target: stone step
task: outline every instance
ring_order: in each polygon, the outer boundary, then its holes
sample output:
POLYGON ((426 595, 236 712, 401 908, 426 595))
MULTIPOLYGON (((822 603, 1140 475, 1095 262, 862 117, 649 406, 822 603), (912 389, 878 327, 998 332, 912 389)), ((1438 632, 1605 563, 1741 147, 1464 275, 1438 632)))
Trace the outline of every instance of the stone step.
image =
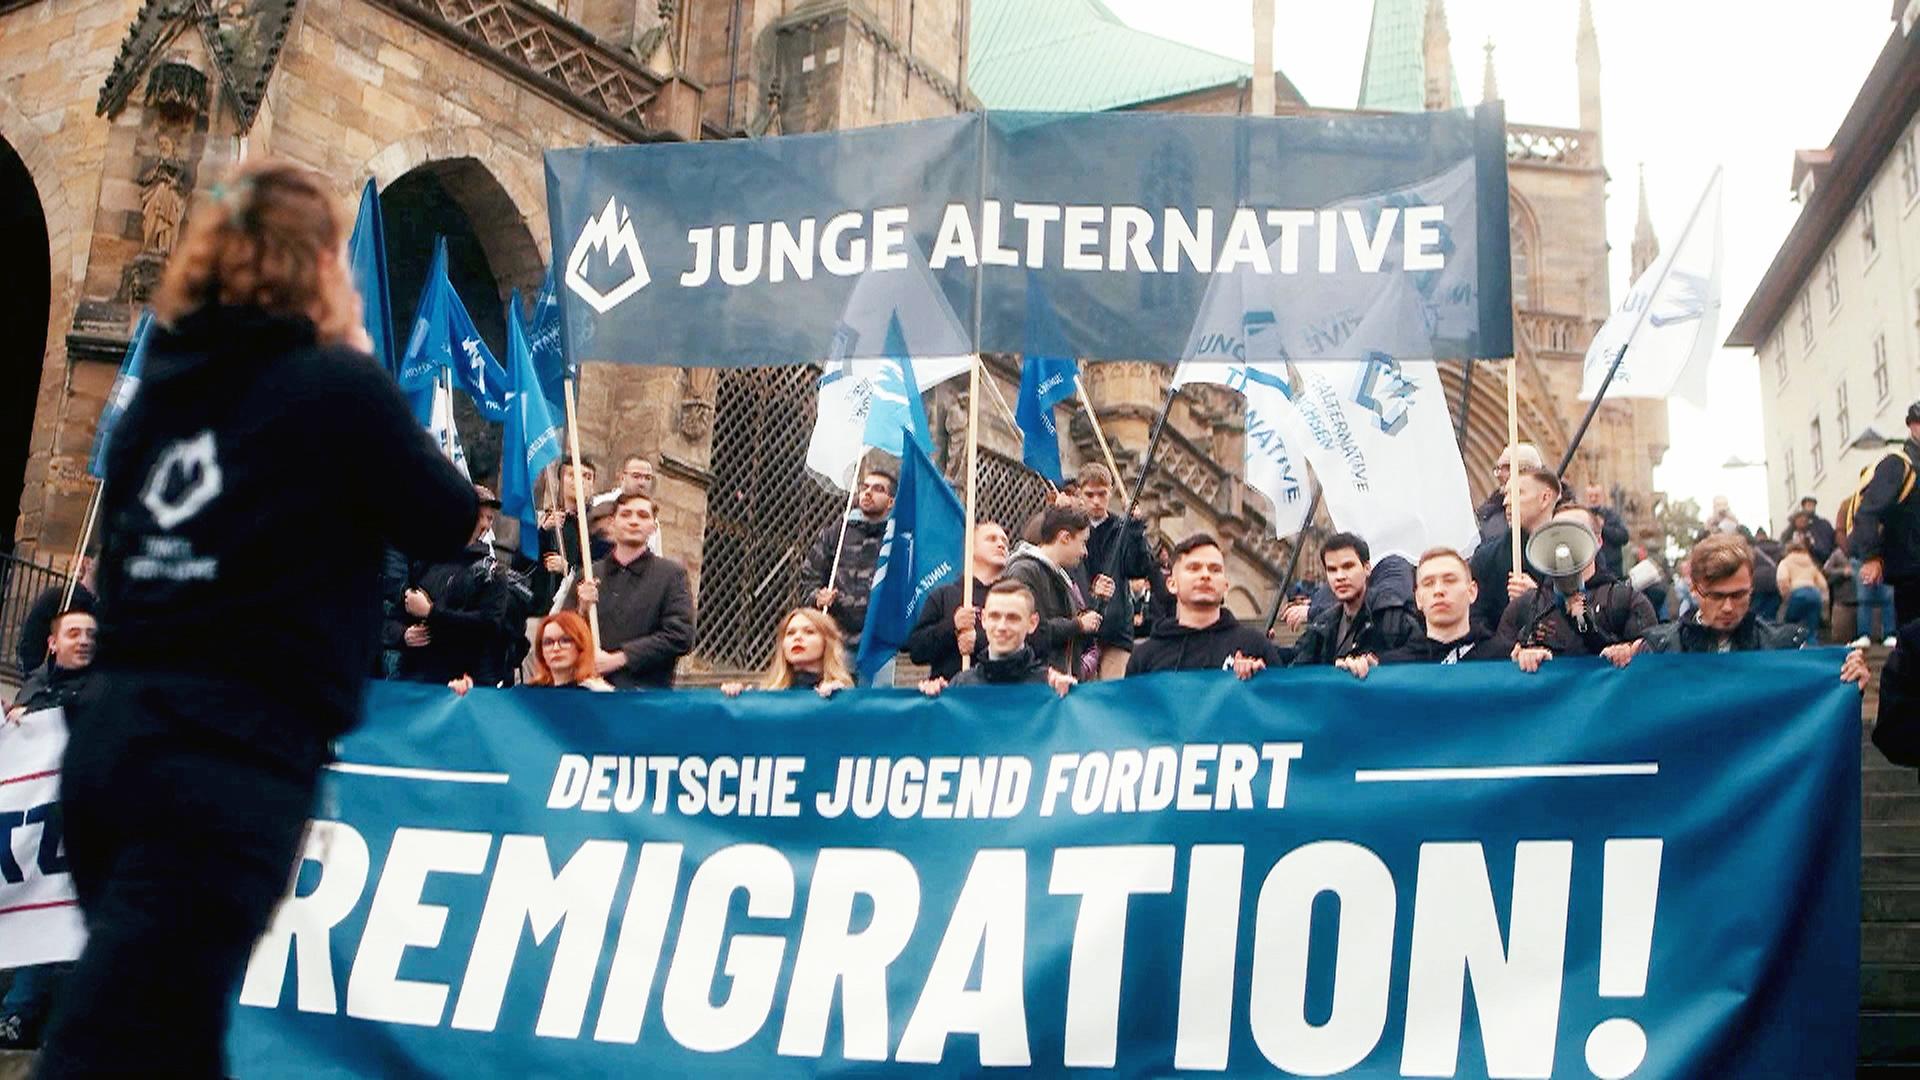
POLYGON ((1863 965, 1890 964, 1920 964, 1920 923, 1908 922, 1871 922, 1861 924, 1861 961, 1863 965))
POLYGON ((1879 885, 1862 887, 1862 920, 1870 922, 1911 922, 1920 923, 1920 886, 1890 886, 1879 885))
POLYGON ((1862 882, 1864 887, 1869 888, 1879 885, 1920 884, 1920 855, 1910 854, 1895 855, 1881 854, 1862 855, 1862 882))
POLYGON ((30 1052, 22 1051, 0 1050, 0 1080, 27 1080, 31 1076, 36 1055, 30 1052))
POLYGON ((1867 1009, 1860 1014, 1859 1058, 1862 1063, 1883 1062, 1905 1064, 1920 1064, 1920 1011, 1867 1009))
POLYGON ((1861 840, 1863 854, 1920 854, 1920 823, 1883 822, 1867 822, 1862 825, 1861 840))
POLYGON ((1863 822, 1898 822, 1903 823, 1920 822, 1920 784, 1913 789, 1900 792, 1870 792, 1863 795, 1862 806, 1863 822))
POLYGON ((1889 1010, 1920 1010, 1920 964, 1870 964, 1863 966, 1861 973, 1861 1004, 1863 1008, 1889 1010))
POLYGON ((1862 787, 1865 794, 1909 794, 1920 792, 1920 779, 1916 779, 1916 769, 1899 769, 1888 766, 1878 768, 1870 767, 1864 768, 1862 774, 1862 787))

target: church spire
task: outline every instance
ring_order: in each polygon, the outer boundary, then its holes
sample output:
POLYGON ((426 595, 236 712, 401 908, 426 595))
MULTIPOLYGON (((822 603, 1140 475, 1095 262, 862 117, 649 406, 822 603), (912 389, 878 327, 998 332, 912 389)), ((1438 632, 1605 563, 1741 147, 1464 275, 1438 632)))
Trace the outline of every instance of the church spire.
POLYGON ((1590 133, 1597 139, 1601 130, 1600 64, 1597 37, 1594 26, 1591 0, 1580 0, 1576 54, 1576 66, 1579 85, 1579 121, 1581 130, 1590 133))
POLYGON ((1499 101, 1499 95, 1494 60, 1495 44, 1490 36, 1483 46, 1484 56, 1482 101, 1488 103, 1499 101))
POLYGON ((1422 38, 1424 77, 1424 108, 1428 110, 1444 110, 1452 107, 1454 78, 1451 66, 1450 40, 1443 0, 1427 0, 1422 38))
POLYGON ((1637 218, 1632 240, 1631 251, 1632 278, 1636 280, 1659 255, 1660 247, 1651 222, 1643 164, 1639 168, 1638 201, 1637 218))

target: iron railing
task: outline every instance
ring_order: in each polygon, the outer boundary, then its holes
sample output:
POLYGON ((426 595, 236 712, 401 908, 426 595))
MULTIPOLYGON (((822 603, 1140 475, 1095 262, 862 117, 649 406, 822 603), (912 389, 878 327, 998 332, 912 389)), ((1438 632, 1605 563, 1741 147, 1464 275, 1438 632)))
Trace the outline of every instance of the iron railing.
POLYGON ((0 554, 0 677, 18 679, 25 674, 21 669, 18 657, 22 627, 36 601, 49 589, 64 587, 65 575, 51 567, 9 554, 0 554))

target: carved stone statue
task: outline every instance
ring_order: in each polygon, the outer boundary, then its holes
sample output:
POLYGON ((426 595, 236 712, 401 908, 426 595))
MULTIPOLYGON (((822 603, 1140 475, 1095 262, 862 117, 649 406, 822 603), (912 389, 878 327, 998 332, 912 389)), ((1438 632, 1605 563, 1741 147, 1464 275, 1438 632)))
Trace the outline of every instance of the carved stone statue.
POLYGON ((171 138, 163 135, 158 140, 159 156, 140 174, 143 239, 143 249, 163 255, 172 252, 186 208, 185 194, 186 172, 184 163, 174 157, 174 145, 171 138))
POLYGON ((682 436, 696 442, 706 438, 712 433, 716 404, 716 396, 719 373, 717 369, 705 367, 690 367, 682 370, 681 379, 682 401, 680 408, 678 428, 682 436))

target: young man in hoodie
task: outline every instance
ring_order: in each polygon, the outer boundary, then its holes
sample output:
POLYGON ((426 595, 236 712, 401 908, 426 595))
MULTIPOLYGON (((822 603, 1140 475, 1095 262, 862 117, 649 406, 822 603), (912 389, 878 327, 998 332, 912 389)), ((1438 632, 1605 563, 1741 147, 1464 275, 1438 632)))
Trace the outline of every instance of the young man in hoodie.
POLYGON ((1327 538, 1320 554, 1326 580, 1337 603, 1310 621, 1296 644, 1291 666, 1330 665, 1341 659, 1366 654, 1379 655, 1401 647, 1421 632, 1418 611, 1391 597, 1373 595, 1370 589, 1371 557, 1367 542, 1352 533, 1338 532, 1327 538))
POLYGON ((1497 651, 1484 647, 1490 636, 1488 629, 1472 620, 1472 609, 1479 590, 1465 557, 1452 548, 1438 547, 1424 553, 1416 567, 1415 601, 1424 619, 1424 629, 1402 646, 1379 655, 1365 654, 1336 661, 1336 666, 1364 680, 1371 668, 1388 663, 1434 663, 1448 665, 1460 662, 1501 658, 1497 651))
POLYGON ((1063 697, 1078 680, 1052 668, 1029 647, 1029 639, 1040 623, 1032 591, 1018 581, 1003 579, 988 588, 978 622, 987 644, 986 655, 948 680, 936 676, 922 682, 919 689, 928 696, 936 696, 948 686, 1046 684, 1063 697))
POLYGON ((1023 544, 1006 565, 1005 578, 1023 583, 1035 597, 1038 623, 1028 643, 1035 653, 1056 670, 1083 680, 1092 678, 1098 671, 1094 636, 1101 626, 1101 612, 1089 609, 1089 598, 1075 580, 1074 572, 1086 558, 1090 522, 1087 513, 1076 505, 1052 505, 1042 514, 1038 544, 1023 544))
POLYGON ((1154 624, 1151 636, 1136 643, 1125 671, 1130 676, 1162 671, 1207 670, 1231 671, 1242 681, 1269 666, 1285 666, 1284 654, 1256 627, 1240 624, 1224 604, 1229 585, 1223 550, 1211 536, 1201 532, 1188 537, 1174 548, 1168 582, 1175 601, 1175 614, 1154 624))

